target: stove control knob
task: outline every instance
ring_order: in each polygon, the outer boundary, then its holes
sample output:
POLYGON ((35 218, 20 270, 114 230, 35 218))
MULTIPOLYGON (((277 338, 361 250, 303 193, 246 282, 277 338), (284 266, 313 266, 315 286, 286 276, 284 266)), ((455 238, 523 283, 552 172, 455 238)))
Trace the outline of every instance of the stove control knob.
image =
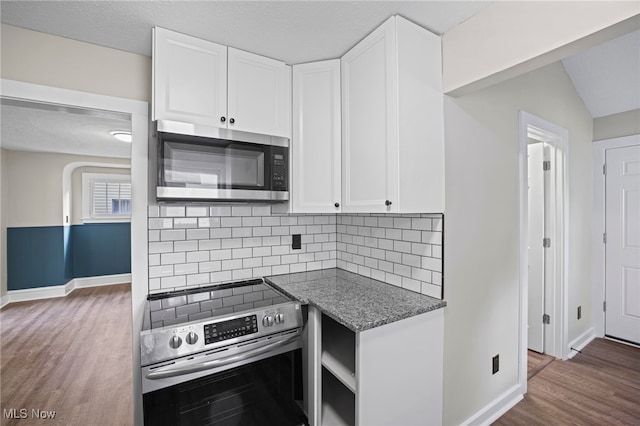
POLYGON ((275 323, 278 324, 284 323, 285 320, 284 315, 283 313, 279 313, 275 315, 274 318, 275 323))
POLYGON ((272 326, 274 322, 274 320, 272 316, 265 316, 262 321, 263 325, 266 327, 272 326))
POLYGON ((182 339, 177 335, 175 335, 171 337, 169 341, 169 344, 171 348, 176 349, 180 347, 182 343, 182 339))
POLYGON ((188 333, 185 339, 186 342, 191 345, 196 343, 198 340, 198 335, 194 332, 192 331, 188 333))

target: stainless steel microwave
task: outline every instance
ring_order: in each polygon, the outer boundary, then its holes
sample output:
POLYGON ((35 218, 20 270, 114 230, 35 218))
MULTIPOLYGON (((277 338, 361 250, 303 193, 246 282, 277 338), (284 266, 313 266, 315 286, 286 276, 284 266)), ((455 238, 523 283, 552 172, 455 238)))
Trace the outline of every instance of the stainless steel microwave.
POLYGON ((158 122, 157 143, 157 164, 158 182, 156 194, 158 200, 253 202, 283 202, 289 200, 289 140, 285 138, 212 128, 185 128, 178 123, 166 122, 158 122), (178 129, 181 133, 169 131, 178 129))

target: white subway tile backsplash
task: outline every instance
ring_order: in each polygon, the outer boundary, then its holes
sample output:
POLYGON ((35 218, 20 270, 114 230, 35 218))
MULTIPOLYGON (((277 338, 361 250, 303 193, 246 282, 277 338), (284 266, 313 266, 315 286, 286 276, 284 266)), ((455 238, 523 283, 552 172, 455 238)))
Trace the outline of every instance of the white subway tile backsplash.
POLYGON ((229 268, 223 268, 224 261, 210 261, 206 262, 202 262, 198 263, 199 267, 199 273, 215 272, 219 271, 222 269, 231 269, 229 268))
POLYGON ((149 254, 151 254, 173 252, 173 242, 150 242, 149 245, 149 254))
POLYGON ((249 206, 233 206, 232 209, 232 216, 251 216, 252 214, 252 208, 249 206))
POLYGON ((338 267, 416 291, 440 297, 442 282, 442 215, 422 214, 403 215, 391 214, 347 214, 297 215, 273 214, 270 206, 150 206, 148 224, 149 246, 149 290, 153 292, 270 275, 338 267), (291 250, 292 234, 301 234, 302 249, 291 250))
POLYGON ((219 239, 205 239, 196 241, 198 244, 198 249, 201 251, 213 250, 220 249, 221 247, 221 240, 219 239))
POLYGON ((183 252, 179 252, 177 253, 167 253, 161 254, 161 264, 164 265, 175 264, 180 263, 184 263, 186 259, 185 253, 183 252))
POLYGON ((212 250, 209 252, 210 260, 227 260, 232 258, 232 250, 230 249, 222 249, 218 250, 212 250))
POLYGON ((210 252, 208 251, 193 251, 195 252, 190 252, 186 253, 186 261, 190 263, 193 262, 197 263, 198 262, 205 262, 210 260, 214 260, 215 259, 210 259, 210 252))
POLYGON ((210 238, 210 230, 208 229, 187 229, 186 232, 187 239, 192 240, 205 240, 210 238))
POLYGON ((184 240, 186 239, 186 233, 184 229, 180 230, 175 230, 171 229, 171 230, 166 229, 160 231, 160 237, 161 241, 165 241, 184 240))
POLYGON ((186 209, 186 216, 189 217, 204 217, 209 216, 209 208, 205 206, 187 206, 186 209))

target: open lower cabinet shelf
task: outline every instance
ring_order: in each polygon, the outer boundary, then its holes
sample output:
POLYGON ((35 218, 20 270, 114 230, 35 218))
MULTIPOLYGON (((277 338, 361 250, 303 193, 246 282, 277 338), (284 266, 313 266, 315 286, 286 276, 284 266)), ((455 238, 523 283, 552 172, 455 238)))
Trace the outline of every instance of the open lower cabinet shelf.
POLYGON ((355 362, 356 356, 355 333, 324 314, 322 320, 322 347, 321 358, 322 366, 332 374, 345 386, 352 392, 356 393, 356 371, 355 362))

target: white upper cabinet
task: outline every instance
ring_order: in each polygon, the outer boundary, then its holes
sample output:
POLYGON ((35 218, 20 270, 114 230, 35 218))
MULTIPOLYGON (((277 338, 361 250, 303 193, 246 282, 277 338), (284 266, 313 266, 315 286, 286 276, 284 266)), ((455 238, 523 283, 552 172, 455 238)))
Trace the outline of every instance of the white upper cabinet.
POLYGON ((229 121, 228 128, 243 131, 289 137, 290 133, 291 99, 291 68, 282 62, 232 48, 228 48, 228 109, 229 121))
POLYGON ((342 170, 342 212, 436 213, 444 211, 444 132, 440 37, 398 16, 389 19, 342 57, 342 170))
POLYGON ((290 137, 291 109, 291 68, 282 62, 171 31, 156 27, 154 31, 153 64, 153 120, 168 120, 277 136, 290 137))
POLYGON ((293 131, 291 149, 292 177, 292 213, 331 213, 340 212, 341 194, 341 124, 340 101, 340 59, 293 65, 293 131))
POLYGON ((220 127, 225 125, 220 118, 226 116, 227 106, 227 47, 193 37, 156 27, 154 31, 153 60, 153 119, 178 121, 220 127))

